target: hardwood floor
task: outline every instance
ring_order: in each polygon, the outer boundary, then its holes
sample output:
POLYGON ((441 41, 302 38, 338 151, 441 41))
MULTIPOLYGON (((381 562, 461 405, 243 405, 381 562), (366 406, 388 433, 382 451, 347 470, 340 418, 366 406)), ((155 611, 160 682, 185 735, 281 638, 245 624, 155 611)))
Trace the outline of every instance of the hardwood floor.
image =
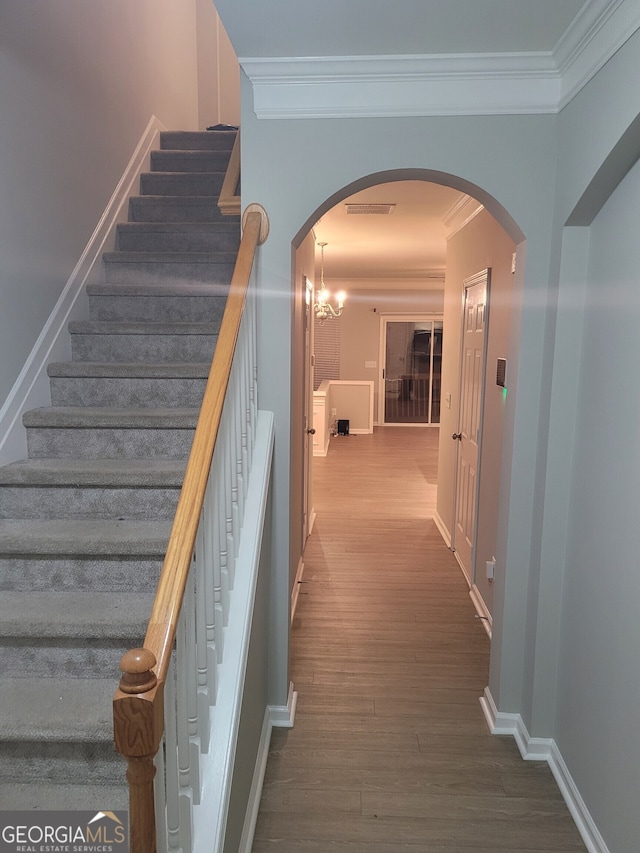
POLYGON ((314 459, 314 504, 318 517, 305 551, 305 571, 292 632, 291 675, 299 695, 294 729, 274 730, 252 853, 430 853, 434 851, 475 851, 479 853, 586 850, 546 763, 523 762, 513 739, 490 736, 478 701, 488 679, 489 641, 469 599, 467 583, 432 521, 436 497, 438 429, 378 428, 373 436, 334 437, 327 457, 314 459))

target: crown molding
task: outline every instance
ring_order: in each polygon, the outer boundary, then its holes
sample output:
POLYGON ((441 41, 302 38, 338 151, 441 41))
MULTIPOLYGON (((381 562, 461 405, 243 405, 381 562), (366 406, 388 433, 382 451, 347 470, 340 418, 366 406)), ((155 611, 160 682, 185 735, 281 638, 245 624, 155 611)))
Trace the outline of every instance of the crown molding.
POLYGON ((581 11, 569 29, 559 41, 554 49, 554 56, 561 78, 561 95, 558 106, 559 111, 575 97, 578 93, 632 35, 640 26, 640 0, 592 0, 581 11))
POLYGON ((524 53, 373 56, 240 58, 240 64, 252 83, 255 113, 259 119, 535 114, 559 112, 640 26, 640 0, 590 0, 551 52, 524 53))
POLYGON ((470 222, 480 213, 484 210, 484 206, 475 199, 467 195, 462 195, 460 199, 449 209, 443 218, 443 223, 447 229, 447 233, 446 238, 447 242, 470 222))
POLYGON ((240 64, 253 85, 255 114, 261 119, 428 116, 441 115, 540 113, 554 112, 560 96, 560 77, 550 54, 496 54, 466 55, 249 58, 240 58, 240 64))

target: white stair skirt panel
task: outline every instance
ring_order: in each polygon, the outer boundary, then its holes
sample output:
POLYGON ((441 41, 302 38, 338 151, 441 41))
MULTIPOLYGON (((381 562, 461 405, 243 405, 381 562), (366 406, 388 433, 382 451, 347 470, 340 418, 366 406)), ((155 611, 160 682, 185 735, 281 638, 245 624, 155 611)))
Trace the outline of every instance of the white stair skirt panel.
POLYGON ((498 735, 511 735, 515 740, 523 759, 528 760, 546 761, 552 773, 589 853, 610 853, 608 848, 589 812, 554 739, 536 738, 530 736, 520 714, 506 713, 498 711, 488 686, 479 700, 491 733, 498 735))

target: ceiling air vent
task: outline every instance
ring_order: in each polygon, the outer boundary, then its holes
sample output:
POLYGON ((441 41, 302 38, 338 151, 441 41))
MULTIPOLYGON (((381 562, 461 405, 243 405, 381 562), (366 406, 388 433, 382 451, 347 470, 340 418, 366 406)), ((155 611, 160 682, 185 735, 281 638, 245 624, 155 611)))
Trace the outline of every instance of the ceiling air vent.
POLYGON ((388 215, 392 213, 395 207, 395 204, 372 203, 346 203, 345 207, 347 215, 388 215))

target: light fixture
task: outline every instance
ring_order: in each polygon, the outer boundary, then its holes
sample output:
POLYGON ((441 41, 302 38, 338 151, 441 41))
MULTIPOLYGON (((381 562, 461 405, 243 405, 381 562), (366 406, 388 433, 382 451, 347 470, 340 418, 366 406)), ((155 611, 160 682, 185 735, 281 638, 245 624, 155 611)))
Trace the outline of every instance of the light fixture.
POLYGON ((324 278, 324 247, 328 244, 325 242, 317 242, 321 249, 321 279, 320 288, 316 293, 316 300, 314 303, 314 311, 317 318, 322 321, 328 318, 339 317, 342 313, 345 296, 344 292, 337 293, 337 308, 335 308, 329 303, 330 294, 325 285, 324 278))

